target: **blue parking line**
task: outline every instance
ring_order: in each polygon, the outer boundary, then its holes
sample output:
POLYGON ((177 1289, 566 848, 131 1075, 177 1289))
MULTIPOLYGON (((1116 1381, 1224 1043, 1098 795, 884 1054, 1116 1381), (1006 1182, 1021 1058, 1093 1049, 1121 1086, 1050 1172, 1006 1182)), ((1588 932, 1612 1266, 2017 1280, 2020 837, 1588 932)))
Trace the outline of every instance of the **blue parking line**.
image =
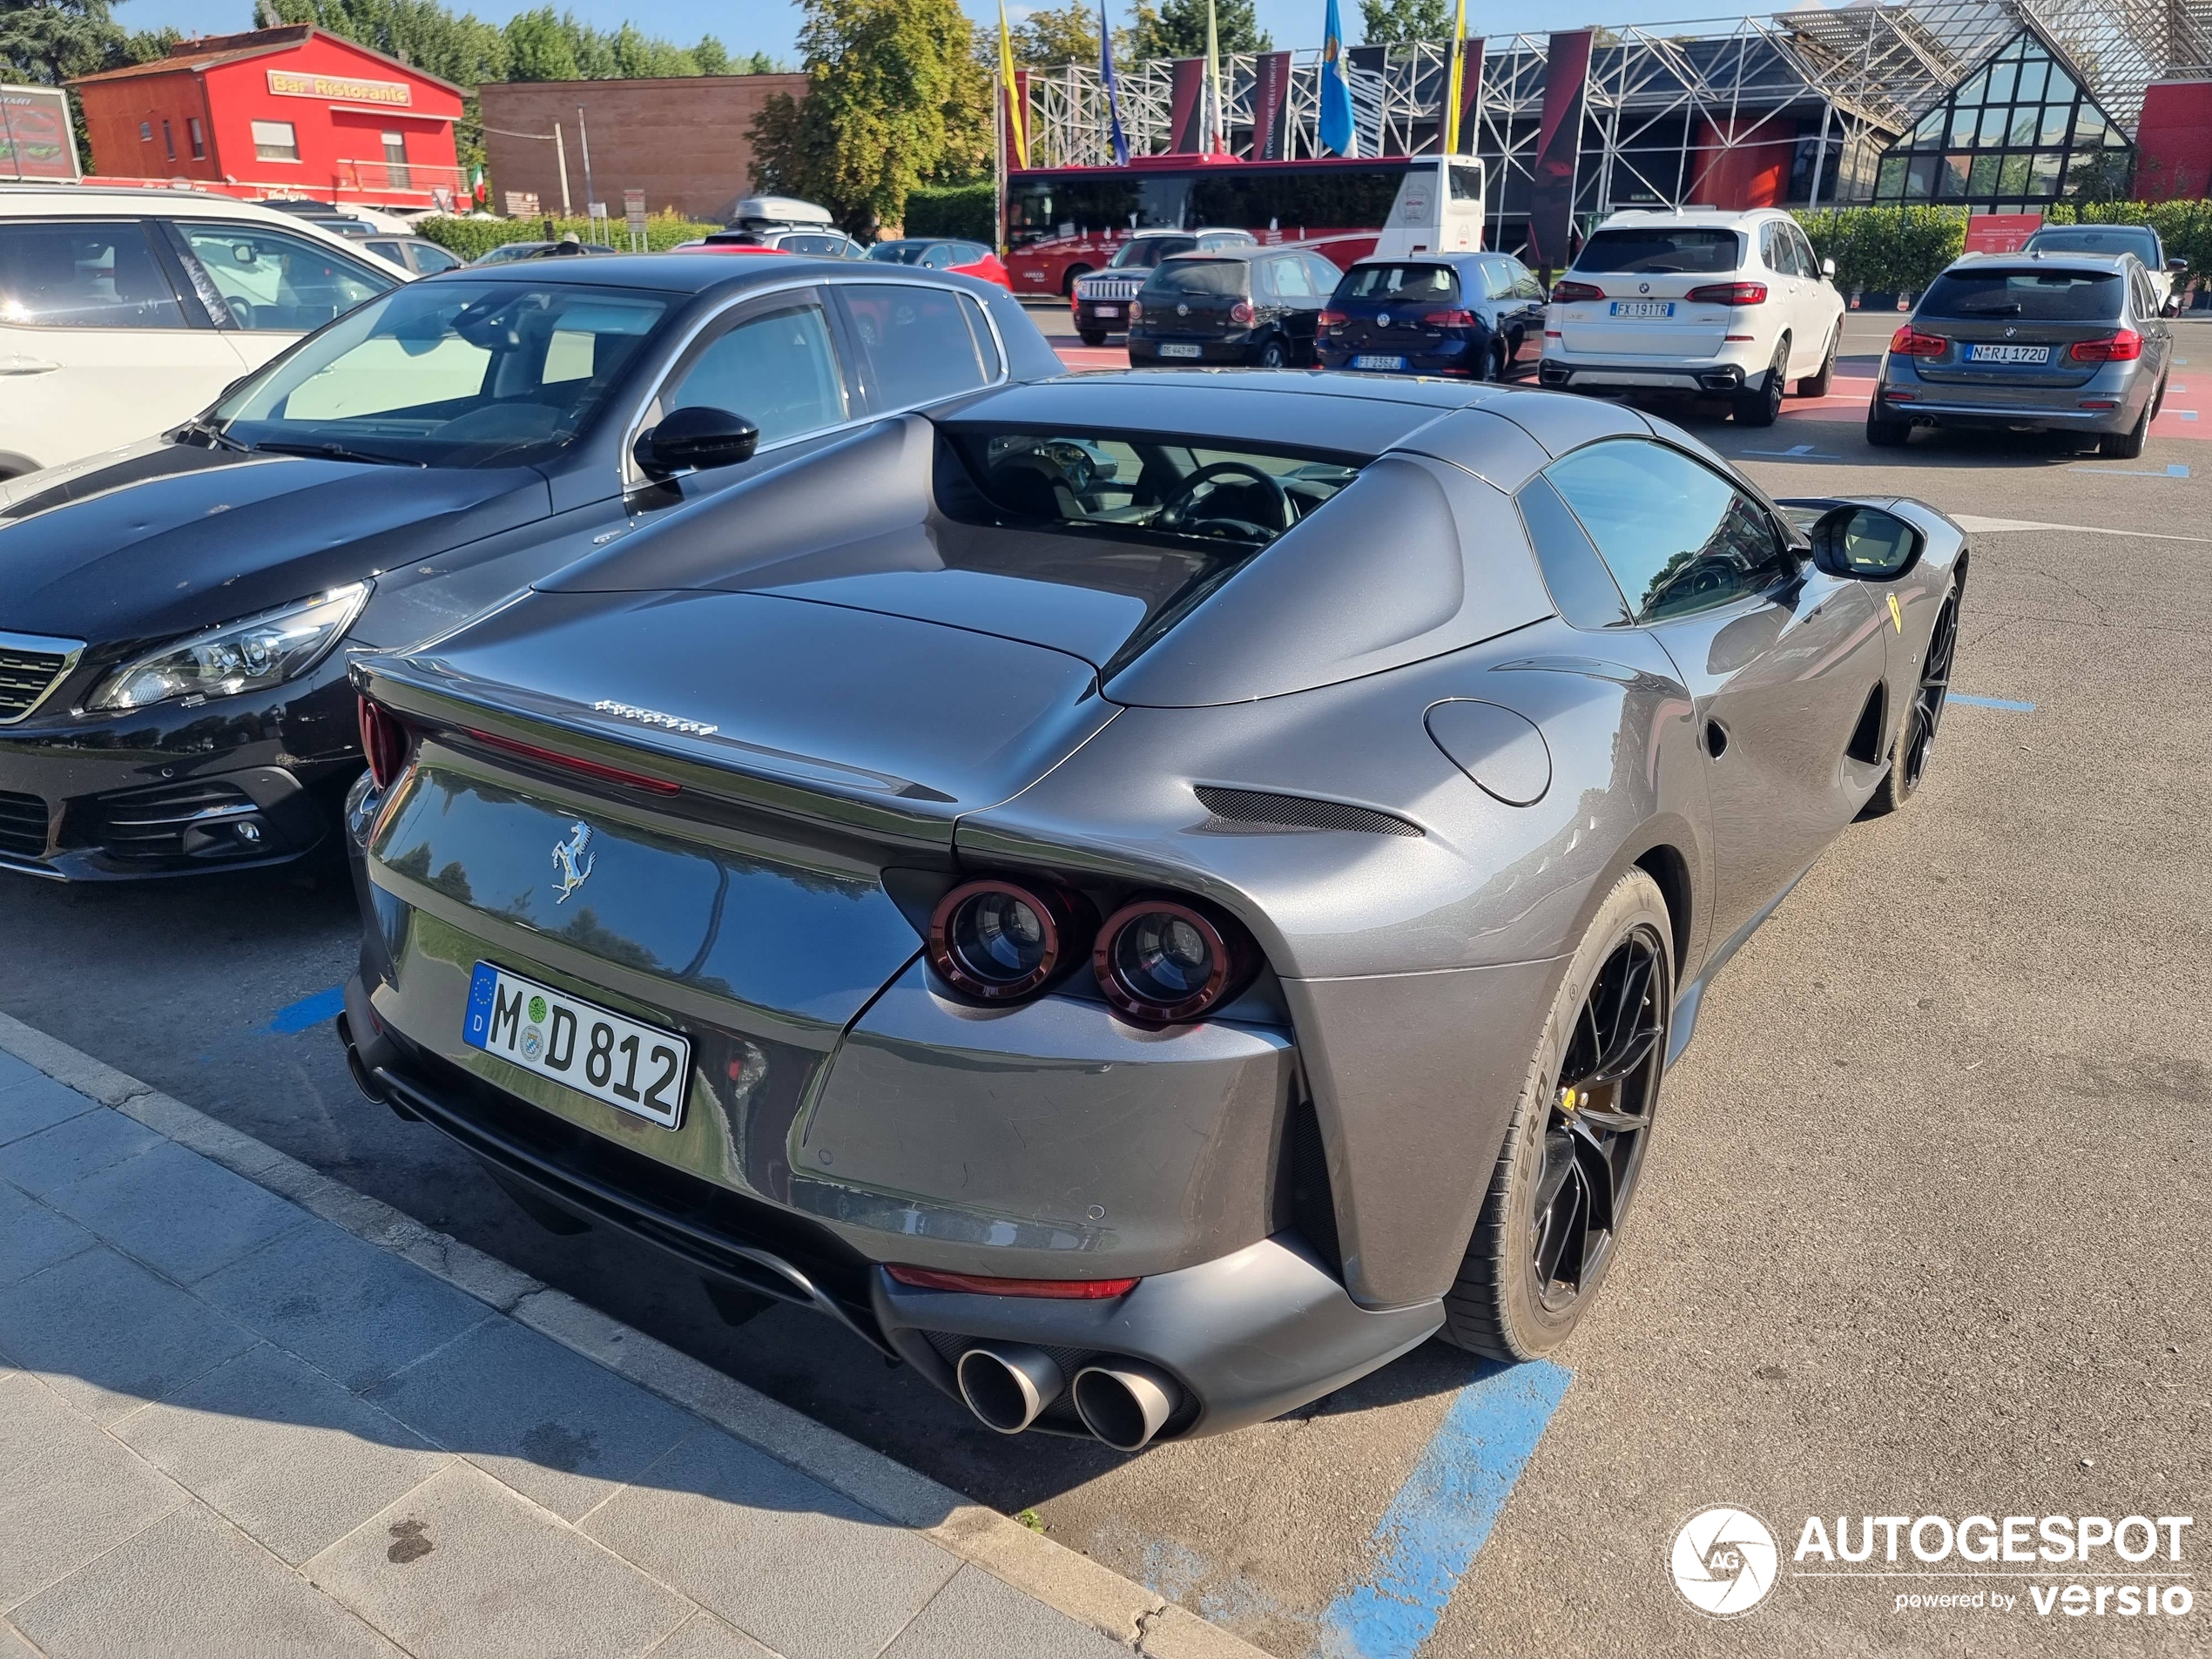
POLYGON ((1365 1578, 1337 1595, 1323 1615, 1319 1650, 1335 1659, 1411 1659, 1431 1635, 1461 1577, 1482 1547, 1569 1383, 1570 1372, 1549 1362, 1537 1361, 1497 1369, 1462 1389, 1372 1534, 1376 1554, 1365 1578))
POLYGON ((1949 701, 2002 711, 2025 712, 2035 711, 2036 705, 2029 702, 1955 692, 1950 692, 1949 701))
POLYGON ((332 988, 297 1001, 277 1011, 266 1028, 269 1032, 286 1035, 296 1034, 335 1019, 344 1008, 343 986, 332 988))

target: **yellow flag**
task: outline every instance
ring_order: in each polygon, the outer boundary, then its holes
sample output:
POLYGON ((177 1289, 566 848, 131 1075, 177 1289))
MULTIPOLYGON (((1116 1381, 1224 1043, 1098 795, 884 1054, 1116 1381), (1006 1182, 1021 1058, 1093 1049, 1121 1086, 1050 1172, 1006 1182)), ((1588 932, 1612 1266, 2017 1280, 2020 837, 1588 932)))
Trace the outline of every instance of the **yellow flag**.
POLYGON ((1460 125, 1463 99, 1462 87, 1467 31, 1465 0, 1458 0, 1457 21, 1453 45, 1445 125, 1444 151, 1447 154, 1459 154, 1460 125))
POLYGON ((1001 0, 999 10, 999 42, 1001 67, 1006 105, 1009 145, 1013 166, 1026 168, 1028 165, 1025 126, 1004 4, 1001 0))

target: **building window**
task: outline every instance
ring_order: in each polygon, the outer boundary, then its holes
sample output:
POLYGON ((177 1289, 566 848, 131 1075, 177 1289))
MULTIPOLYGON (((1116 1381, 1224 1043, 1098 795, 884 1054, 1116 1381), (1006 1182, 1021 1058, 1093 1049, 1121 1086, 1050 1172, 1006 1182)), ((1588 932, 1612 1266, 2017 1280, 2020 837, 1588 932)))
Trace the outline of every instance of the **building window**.
POLYGON ((177 152, 175 146, 172 125, 167 119, 164 119, 161 124, 164 144, 167 159, 173 163, 177 158, 177 152))
POLYGON ((151 121, 143 121, 139 124, 140 139, 142 143, 151 143, 152 139, 152 126, 151 121))
POLYGON ((204 130, 200 119, 188 117, 186 125, 192 155, 194 159, 205 159, 206 155, 204 130))
POLYGON ((385 132, 381 135, 382 151, 387 172, 386 188, 405 190, 412 188, 411 172, 408 164, 404 134, 398 132, 385 132))
POLYGON ((296 162, 300 159, 294 127, 292 123, 255 120, 250 124, 257 158, 265 161, 296 162))
POLYGON ((1878 170, 1875 199, 1882 202, 1943 201, 1984 212, 2031 212, 2063 197, 2107 198, 2126 195, 2134 149, 2032 28, 2016 33, 1884 154, 1878 170))

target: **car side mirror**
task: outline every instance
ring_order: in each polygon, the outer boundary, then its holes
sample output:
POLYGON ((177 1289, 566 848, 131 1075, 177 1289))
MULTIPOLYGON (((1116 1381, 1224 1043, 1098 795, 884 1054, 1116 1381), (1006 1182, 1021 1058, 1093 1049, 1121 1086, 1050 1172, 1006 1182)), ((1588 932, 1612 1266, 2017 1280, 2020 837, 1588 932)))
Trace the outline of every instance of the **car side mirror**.
POLYGON ((2168 272, 2177 273, 2188 271, 2189 262, 2183 257, 2172 257, 2167 260, 2165 267, 2168 272))
POLYGON ((1830 509, 1816 521, 1810 532, 1814 563, 1831 575, 1863 580, 1888 581, 1904 575, 1916 562, 1926 544, 1924 534, 1903 517, 1881 509, 1847 502, 1830 509))
POLYGON ((1820 270, 1824 279, 1832 281, 1837 274, 1837 266, 1833 258, 1824 258, 1820 262, 1820 270))
POLYGON ((760 437, 757 423, 744 416, 719 408, 696 406, 675 409, 654 427, 640 434, 632 453, 638 466, 650 478, 663 479, 680 471, 708 469, 745 462, 753 456, 760 437))

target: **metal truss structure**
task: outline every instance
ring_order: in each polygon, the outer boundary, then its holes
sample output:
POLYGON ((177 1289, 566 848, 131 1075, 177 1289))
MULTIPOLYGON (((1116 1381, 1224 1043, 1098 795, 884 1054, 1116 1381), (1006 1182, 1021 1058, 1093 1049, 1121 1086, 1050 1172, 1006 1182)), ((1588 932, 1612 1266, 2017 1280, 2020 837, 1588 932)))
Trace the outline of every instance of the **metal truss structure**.
MULTIPOLYGON (((1812 6, 1777 15, 1598 30, 1590 61, 1576 205, 1586 212, 1632 205, 1678 206, 1710 198, 1747 149, 1761 165, 1791 165, 1787 199, 1813 204, 1867 198, 1879 152, 2023 25, 2032 24, 2132 137, 2148 80, 2212 63, 2212 0, 1859 0, 1833 10, 1812 6)), ((1494 219, 1523 212, 1544 94, 1548 35, 1524 34, 1488 37, 1469 148, 1489 164, 1494 219)), ((1414 155, 1435 150, 1450 44, 1426 40, 1345 54, 1360 155, 1414 155)), ((1073 64, 1029 76, 1030 165, 1098 165, 1109 158, 1107 106, 1096 69, 1073 64)), ((1173 64, 1155 61, 1126 65, 1118 72, 1123 128, 1134 154, 1160 153, 1168 148, 1173 64)), ((1289 97, 1291 157, 1318 156, 1319 52, 1292 53, 1289 97)), ((1236 54, 1223 60, 1231 148, 1250 154, 1255 57, 1236 54)))

